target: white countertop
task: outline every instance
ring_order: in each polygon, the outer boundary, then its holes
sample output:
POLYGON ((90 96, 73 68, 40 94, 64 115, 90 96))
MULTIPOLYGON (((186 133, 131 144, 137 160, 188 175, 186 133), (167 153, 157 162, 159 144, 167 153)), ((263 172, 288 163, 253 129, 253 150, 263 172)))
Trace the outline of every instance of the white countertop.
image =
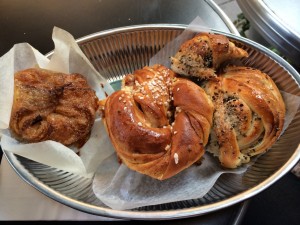
POLYGON ((0 167, 0 220, 54 220, 91 221, 111 221, 115 219, 92 215, 74 209, 55 201, 41 193, 33 187, 28 184, 19 177, 9 164, 4 155, 0 167))

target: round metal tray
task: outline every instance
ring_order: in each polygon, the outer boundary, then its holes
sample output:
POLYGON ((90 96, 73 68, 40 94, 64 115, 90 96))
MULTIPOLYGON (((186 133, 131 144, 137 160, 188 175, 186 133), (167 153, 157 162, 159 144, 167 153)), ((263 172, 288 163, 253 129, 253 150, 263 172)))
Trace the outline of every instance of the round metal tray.
MULTIPOLYGON (((92 214, 115 218, 142 219, 172 219, 196 216, 212 212, 232 205, 252 197, 270 186, 288 172, 296 164, 300 157, 299 139, 300 121, 300 115, 299 110, 294 119, 286 131, 267 153, 260 157, 252 167, 242 176, 223 174, 217 181, 211 190, 202 198, 151 206, 143 207, 131 210, 113 210, 104 205, 94 194, 92 188, 92 180, 47 166, 4 151, 9 162, 20 177, 45 195, 61 203, 76 209, 92 214)), ((183 25, 159 24, 126 27, 95 33, 77 40, 80 47, 98 71, 110 82, 119 81, 124 75, 149 64, 149 59, 167 43, 180 34, 187 27, 183 25)), ((248 51, 250 57, 241 61, 244 65, 257 68, 270 75, 281 90, 296 95, 300 96, 300 76, 288 63, 268 49, 247 39, 218 31, 213 32, 225 35, 238 46, 248 51)), ((46 56, 51 57, 52 52, 46 56)))
POLYGON ((299 12, 300 2, 293 0, 286 0, 283 5, 281 1, 263 0, 260 1, 256 0, 250 0, 246 1, 240 0, 236 0, 245 15, 250 22, 258 33, 262 35, 264 39, 272 45, 277 48, 287 57, 298 67, 300 67, 300 63, 298 59, 300 55, 300 27, 299 22, 300 16, 299 12))

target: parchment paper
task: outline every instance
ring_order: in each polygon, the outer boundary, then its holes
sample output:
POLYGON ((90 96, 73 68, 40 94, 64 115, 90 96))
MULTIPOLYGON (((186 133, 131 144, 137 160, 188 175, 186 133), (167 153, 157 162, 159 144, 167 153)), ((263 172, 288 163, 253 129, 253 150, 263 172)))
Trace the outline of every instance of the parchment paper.
POLYGON ((66 73, 79 73, 86 77, 89 84, 96 92, 97 97, 101 99, 105 98, 105 93, 110 94, 114 91, 107 82, 95 69, 83 53, 79 47, 71 34, 57 27, 54 27, 52 36, 55 46, 54 52, 50 60, 40 53, 27 43, 22 43, 14 45, 10 51, 0 58, 0 122, 1 144, 2 149, 50 166, 70 172, 80 174, 84 176, 91 176, 95 171, 99 163, 114 152, 110 142, 107 143, 108 138, 103 125, 101 118, 97 118, 92 129, 91 136, 84 146, 80 150, 80 156, 76 153, 79 149, 72 149, 54 141, 47 141, 36 143, 26 144, 20 143, 11 137, 8 127, 13 100, 14 80, 14 73, 21 70, 33 67, 38 67, 66 73), (102 82, 104 88, 100 87, 102 82))

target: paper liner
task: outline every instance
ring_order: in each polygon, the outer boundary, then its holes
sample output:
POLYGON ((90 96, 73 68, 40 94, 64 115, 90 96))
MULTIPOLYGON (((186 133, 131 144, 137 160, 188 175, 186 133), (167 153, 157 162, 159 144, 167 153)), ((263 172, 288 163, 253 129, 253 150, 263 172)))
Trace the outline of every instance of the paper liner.
POLYGON ((145 175, 135 172, 131 170, 123 164, 120 166, 115 155, 111 156, 102 162, 98 169, 93 182, 93 190, 97 197, 105 204, 114 209, 120 210, 131 209, 144 206, 154 205, 185 200, 192 199, 196 199, 204 196, 209 191, 221 174, 226 173, 232 173, 239 174, 244 173, 250 164, 245 165, 233 170, 228 169, 226 170, 221 168, 218 159, 207 153, 203 157, 201 165, 198 166, 194 165, 174 176, 166 180, 162 181, 157 180, 145 175))
POLYGON ((72 35, 58 27, 54 27, 52 36, 55 46, 54 52, 50 60, 40 53, 27 43, 16 44, 10 51, 0 58, 0 69, 1 73, 0 80, 0 120, 1 146, 3 150, 12 152, 40 163, 70 172, 80 174, 84 176, 91 176, 95 171, 100 162, 114 152, 112 146, 106 143, 108 138, 103 124, 100 118, 96 120, 92 130, 90 138, 80 150, 80 156, 74 152, 79 150, 69 148, 55 141, 45 141, 37 143, 24 144, 17 141, 11 136, 8 128, 13 100, 14 86, 14 74, 18 71, 33 67, 38 67, 65 73, 80 73, 87 79, 88 83, 96 92, 97 97, 101 99, 105 98, 105 93, 110 94, 114 91, 109 83, 98 73, 83 53, 76 42, 72 35))
POLYGON ((173 40, 168 43, 158 52, 150 59, 149 64, 151 66, 155 64, 160 64, 170 68, 171 65, 170 56, 174 56, 175 54, 178 50, 180 46, 183 42, 192 38, 196 31, 197 32, 211 32, 212 30, 206 26, 204 22, 200 17, 196 17, 187 27, 184 31, 173 40))

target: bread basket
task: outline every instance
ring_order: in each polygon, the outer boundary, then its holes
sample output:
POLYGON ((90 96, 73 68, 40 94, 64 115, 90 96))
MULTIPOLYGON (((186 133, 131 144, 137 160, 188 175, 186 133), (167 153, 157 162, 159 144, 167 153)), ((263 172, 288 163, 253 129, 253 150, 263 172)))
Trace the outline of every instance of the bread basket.
MULTIPOLYGON (((300 124, 300 112, 298 111, 291 123, 284 133, 268 152, 257 159, 254 165, 245 172, 242 177, 231 174, 223 174, 217 181, 211 190, 202 198, 138 208, 131 210, 113 210, 104 205, 94 194, 92 188, 92 178, 86 178, 47 166, 8 152, 3 151, 10 164, 22 179, 47 196, 65 205, 91 214, 114 218, 151 220, 156 219, 171 219, 191 217, 205 214, 236 204, 253 196, 264 190, 274 183, 291 170, 300 158, 299 136, 300 124)), ((150 58, 166 44, 181 33, 186 27, 185 25, 167 24, 151 24, 118 28, 96 33, 80 38, 77 42, 86 56, 98 71, 117 89, 123 76, 148 64, 150 58)), ((238 46, 248 51, 249 57, 241 62, 247 66, 255 67, 270 75, 281 90, 300 97, 300 77, 296 70, 280 57, 268 49, 252 41, 245 38, 213 30, 213 32, 225 35, 238 46)), ((46 56, 51 57, 52 51, 46 56)))

